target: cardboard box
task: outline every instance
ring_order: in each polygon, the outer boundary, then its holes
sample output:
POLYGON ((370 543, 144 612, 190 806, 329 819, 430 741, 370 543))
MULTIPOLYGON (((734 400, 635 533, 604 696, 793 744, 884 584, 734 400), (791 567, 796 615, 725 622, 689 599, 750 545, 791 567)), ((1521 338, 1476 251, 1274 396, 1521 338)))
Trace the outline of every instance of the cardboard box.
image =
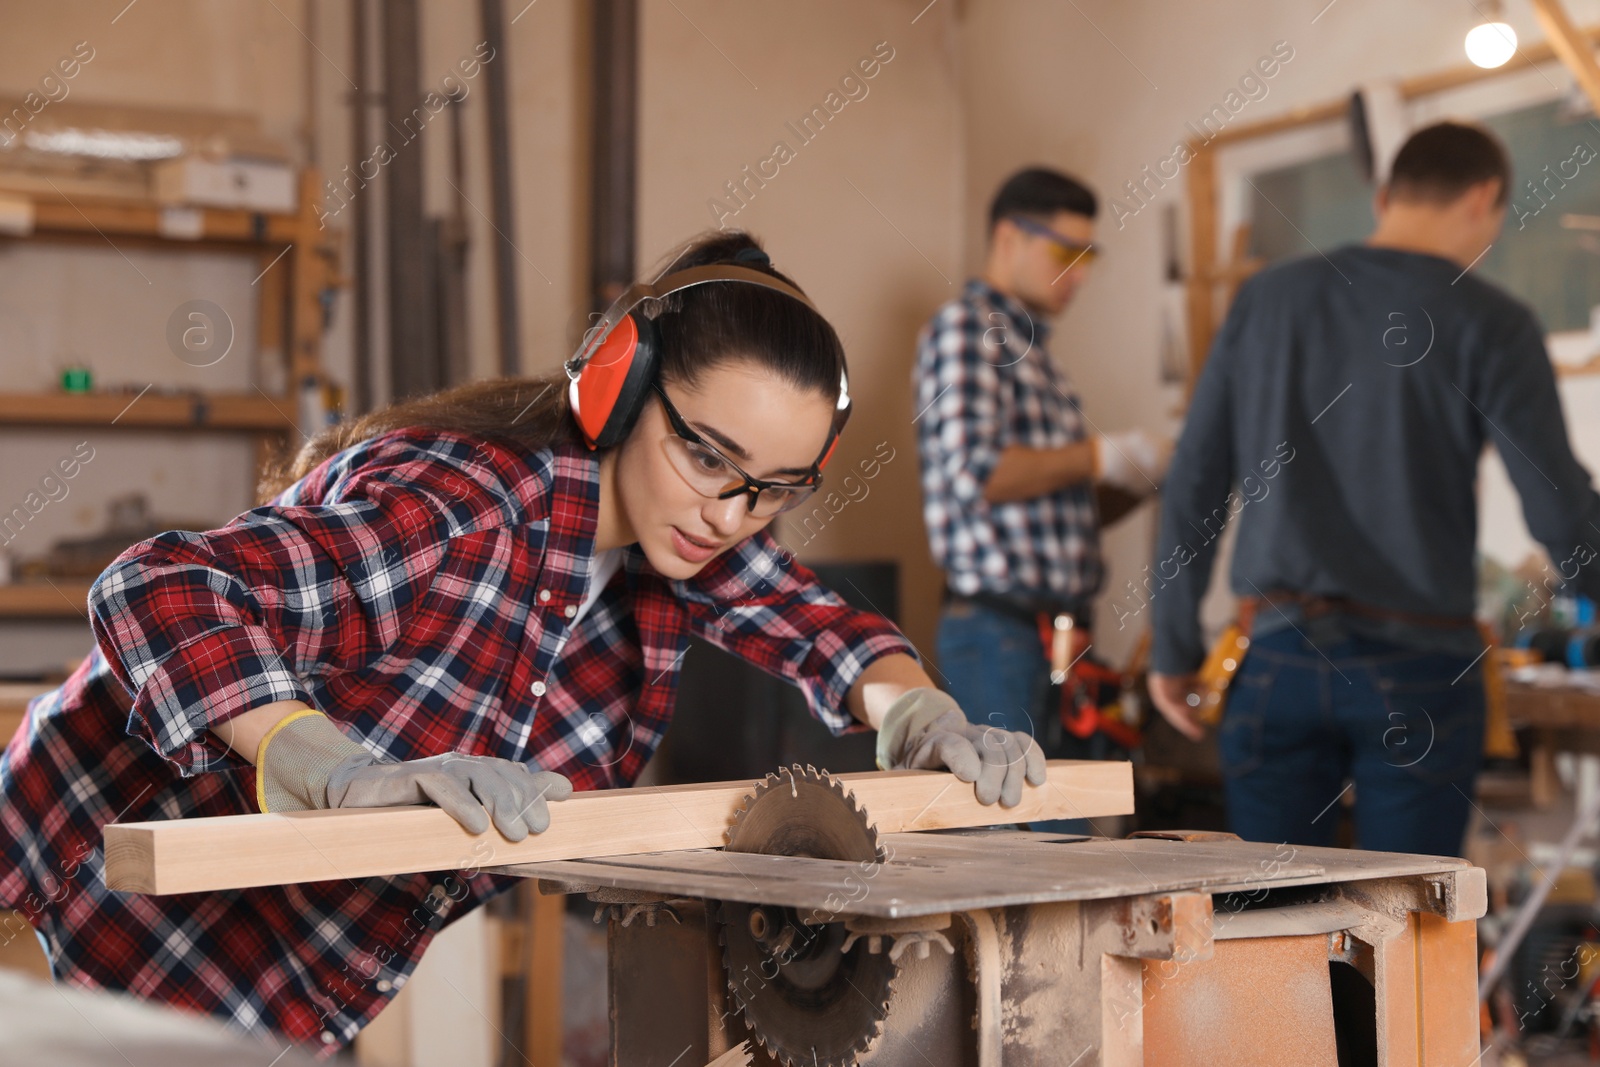
POLYGON ((213 160, 195 156, 187 156, 157 164, 155 170, 155 195, 158 202, 289 214, 296 210, 296 176, 293 167, 280 163, 239 159, 213 160))

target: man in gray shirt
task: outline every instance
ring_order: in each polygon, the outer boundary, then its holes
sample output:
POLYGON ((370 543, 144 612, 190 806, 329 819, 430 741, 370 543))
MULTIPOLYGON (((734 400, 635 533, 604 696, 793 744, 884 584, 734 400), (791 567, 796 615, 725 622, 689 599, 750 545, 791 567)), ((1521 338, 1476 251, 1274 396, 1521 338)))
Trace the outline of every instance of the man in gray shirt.
POLYGON ((1165 488, 1161 528, 1148 585, 1154 632, 1149 691, 1158 709, 1181 733, 1199 739, 1197 671, 1205 655, 1197 617, 1224 522, 1237 515, 1238 537, 1230 577, 1252 640, 1229 693, 1219 738, 1231 827, 1248 840, 1331 845, 1338 819, 1334 804, 1353 781, 1357 843, 1366 849, 1452 855, 1461 849, 1483 738, 1482 642, 1474 622, 1477 462, 1492 439, 1521 498, 1529 530, 1550 552, 1552 569, 1588 596, 1600 596, 1600 498, 1570 448, 1541 327, 1527 306, 1468 272, 1501 231, 1510 179, 1507 155, 1490 133, 1473 126, 1442 122, 1414 133, 1400 150, 1376 202, 1378 226, 1367 242, 1273 267, 1242 285, 1200 376, 1165 488))

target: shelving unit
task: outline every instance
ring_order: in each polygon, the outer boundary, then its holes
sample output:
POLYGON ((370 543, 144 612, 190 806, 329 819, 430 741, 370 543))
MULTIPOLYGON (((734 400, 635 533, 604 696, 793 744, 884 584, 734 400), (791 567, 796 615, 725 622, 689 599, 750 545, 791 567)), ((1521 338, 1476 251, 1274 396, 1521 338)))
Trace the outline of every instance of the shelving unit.
POLYGON ((42 582, 32 581, 0 585, 0 620, 37 619, 66 620, 85 618, 88 591, 92 583, 73 579, 54 579, 42 582))
MULTIPOLYGON (((83 428, 99 430, 244 434, 255 441, 253 485, 269 458, 298 435, 296 387, 308 381, 321 383, 322 293, 337 284, 335 233, 317 223, 322 181, 314 167, 300 172, 298 210, 292 214, 168 206, 153 203, 75 196, 34 195, 32 233, 0 240, 108 244, 114 240, 139 246, 234 251, 256 257, 261 271, 256 283, 261 291, 258 343, 263 350, 280 349, 285 353, 287 393, 271 395, 258 388, 253 392, 169 392, 156 386, 145 392, 38 393, 0 392, 0 428, 83 428)), ((81 618, 89 583, 57 580, 53 583, 32 581, 0 586, 0 620, 81 618)))

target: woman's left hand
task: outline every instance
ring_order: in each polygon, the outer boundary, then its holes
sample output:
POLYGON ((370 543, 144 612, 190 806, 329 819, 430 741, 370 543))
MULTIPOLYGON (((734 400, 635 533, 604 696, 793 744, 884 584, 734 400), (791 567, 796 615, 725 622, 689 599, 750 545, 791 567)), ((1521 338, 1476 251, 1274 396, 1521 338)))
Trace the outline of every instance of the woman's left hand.
POLYGON ((885 769, 948 769, 963 781, 974 783, 977 800, 986 805, 999 801, 1003 808, 1020 804, 1024 782, 1038 787, 1046 782, 1046 763, 1040 746, 1027 734, 971 723, 951 696, 934 688, 914 688, 901 695, 886 712, 879 731, 878 762, 885 769))

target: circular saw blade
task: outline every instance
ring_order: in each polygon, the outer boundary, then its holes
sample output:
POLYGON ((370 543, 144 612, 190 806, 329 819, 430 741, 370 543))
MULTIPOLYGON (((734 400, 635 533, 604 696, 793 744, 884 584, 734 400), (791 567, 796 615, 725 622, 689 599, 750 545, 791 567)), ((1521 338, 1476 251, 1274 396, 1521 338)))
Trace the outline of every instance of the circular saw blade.
MULTIPOLYGON (((886 953, 871 954, 864 938, 845 952, 840 951, 848 932, 843 922, 806 925, 793 909, 725 901, 718 912, 730 993, 754 1037, 783 1067, 852 1067, 881 1034, 898 968, 886 953)), ((870 864, 884 862, 885 852, 869 816, 837 779, 814 768, 795 766, 767 775, 740 808, 728 833, 726 851, 816 858, 870 864)))
POLYGON ((791 856, 870 863, 882 862, 885 855, 876 829, 867 814, 836 778, 813 767, 795 765, 766 776, 736 813, 727 834, 726 851, 791 856))

